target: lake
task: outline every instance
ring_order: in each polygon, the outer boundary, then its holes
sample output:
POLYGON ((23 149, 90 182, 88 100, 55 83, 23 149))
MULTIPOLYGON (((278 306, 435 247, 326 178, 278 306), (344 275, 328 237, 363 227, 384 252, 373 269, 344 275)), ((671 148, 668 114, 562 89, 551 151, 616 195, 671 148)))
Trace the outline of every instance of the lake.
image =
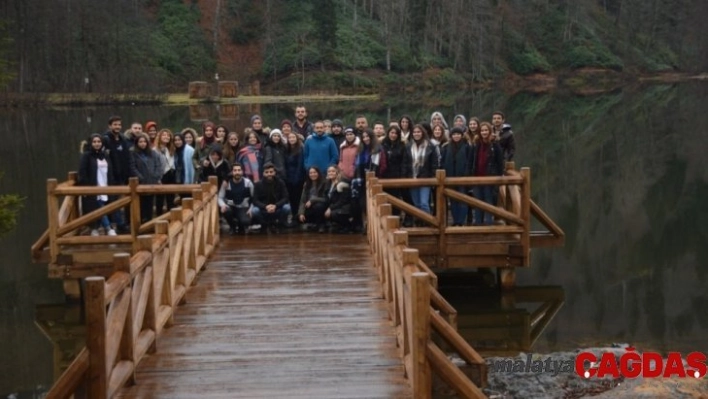
MULTIPOLYGON (((433 110, 441 110, 450 123, 455 114, 476 115, 488 120, 493 110, 503 110, 514 129, 517 143, 516 164, 532 168, 532 198, 567 232, 565 247, 532 251, 532 266, 517 273, 517 284, 532 290, 548 289, 565 297, 563 305, 535 343, 533 351, 565 350, 579 346, 627 342, 660 350, 708 351, 708 225, 705 201, 708 196, 708 172, 704 160, 708 145, 708 83, 693 82, 680 84, 640 86, 600 95, 580 96, 569 93, 538 94, 522 93, 512 95, 496 91, 476 92, 460 98, 453 93, 426 96, 425 103, 400 98, 368 103, 307 103, 310 119, 339 118, 351 124, 358 113, 385 122, 408 113, 416 120, 428 119, 433 110)), ((0 183, 0 193, 18 193, 27 198, 16 230, 0 240, 4 260, 0 269, 0 354, 0 398, 19 391, 24 398, 52 384, 55 357, 63 355, 37 325, 43 323, 45 329, 80 319, 76 310, 42 305, 64 303, 61 281, 46 279, 46 265, 31 264, 29 248, 46 227, 46 178, 54 177, 64 180, 68 171, 78 168, 79 142, 92 132, 104 132, 109 115, 122 115, 124 129, 133 121, 157 120, 159 126, 179 130, 188 126, 197 127, 205 117, 242 131, 254 111, 261 114, 267 126, 276 127, 282 119, 293 117, 294 104, 240 106, 44 108, 0 109, 0 171, 6 172, 0 183)), ((497 297, 472 284, 458 283, 443 289, 462 314, 478 311, 479 303, 498 304, 497 297)), ((59 338, 70 343, 77 336, 74 330, 65 330, 59 338)))

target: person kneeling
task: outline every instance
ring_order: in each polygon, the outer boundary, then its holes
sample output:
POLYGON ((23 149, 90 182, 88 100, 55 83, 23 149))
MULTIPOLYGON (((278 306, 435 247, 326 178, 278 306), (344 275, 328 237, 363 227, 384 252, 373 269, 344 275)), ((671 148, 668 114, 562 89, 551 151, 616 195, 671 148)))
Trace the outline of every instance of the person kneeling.
POLYGON ((304 185, 301 197, 298 214, 301 223, 310 223, 312 227, 322 233, 325 233, 324 219, 324 215, 327 208, 327 204, 326 185, 324 179, 317 166, 311 166, 308 171, 308 179, 304 185))
POLYGON ((351 199, 350 182, 346 179, 338 168, 334 166, 330 166, 327 171, 327 179, 329 183, 327 193, 329 206, 325 212, 325 217, 333 222, 336 226, 335 233, 348 233, 353 231, 351 219, 351 199))
POLYGON ((252 213, 252 199, 254 195, 254 184, 247 178, 243 177, 243 170, 240 164, 236 163, 232 166, 231 179, 224 181, 219 192, 218 201, 221 213, 228 223, 230 228, 230 232, 233 236, 237 232, 242 235, 246 235, 246 229, 250 225, 252 213))
MULTIPOLYGON (((276 171, 273 163, 265 163, 263 170, 263 179, 255 184, 253 201, 252 216, 255 223, 261 223, 269 226, 273 233, 278 233, 278 226, 284 225, 291 210, 289 203, 288 204, 289 196, 285 182, 276 176, 276 171)), ((265 234, 266 228, 264 227, 261 231, 265 234)))

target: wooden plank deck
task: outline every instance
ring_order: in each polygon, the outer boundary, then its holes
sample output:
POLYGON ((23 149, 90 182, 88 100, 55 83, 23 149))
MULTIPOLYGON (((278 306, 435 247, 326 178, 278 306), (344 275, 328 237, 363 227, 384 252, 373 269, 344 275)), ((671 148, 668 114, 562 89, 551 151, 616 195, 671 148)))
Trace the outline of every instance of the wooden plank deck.
POLYGON ((394 331, 389 320, 365 237, 358 235, 300 234, 296 233, 268 236, 222 237, 221 245, 186 297, 187 303, 176 310, 175 324, 160 335, 157 353, 146 358, 139 364, 136 376, 138 384, 124 389, 116 396, 122 398, 381 398, 411 398, 411 392, 403 376, 403 367, 395 345, 394 331))

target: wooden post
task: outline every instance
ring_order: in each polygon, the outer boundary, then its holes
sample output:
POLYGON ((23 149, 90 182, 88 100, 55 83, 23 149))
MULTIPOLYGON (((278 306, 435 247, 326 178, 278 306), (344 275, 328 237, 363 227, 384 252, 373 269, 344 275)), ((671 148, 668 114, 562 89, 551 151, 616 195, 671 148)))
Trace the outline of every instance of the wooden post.
MULTIPOLYGON (((148 294, 143 326, 152 330, 155 334, 155 338, 146 353, 155 353, 156 351, 158 326, 157 325, 157 314, 159 310, 159 301, 156 297, 155 286, 155 281, 160 278, 164 278, 164 276, 157 276, 154 264, 153 241, 153 235, 142 235, 138 237, 139 247, 140 251, 146 251, 152 254, 151 268, 150 273, 152 273, 152 282, 148 294)), ((133 331, 137 337, 140 333, 140 331, 133 331)))
POLYGON ((195 271, 195 277, 196 275, 196 264, 194 248, 194 228, 196 225, 196 213, 194 210, 194 203, 192 198, 185 198, 182 203, 182 208, 185 210, 192 210, 192 220, 188 222, 186 226, 183 226, 183 261, 187 270, 191 269, 195 271))
POLYGON ((59 246, 57 242, 57 233, 59 218, 59 211, 58 198, 53 194, 58 184, 57 179, 47 179, 47 199, 48 221, 49 242, 50 256, 50 263, 55 263, 59 254, 59 246))
POLYGON ((438 169, 436 172, 437 185, 436 194, 436 218, 439 224, 438 228, 439 238, 438 246, 439 254, 436 260, 437 266, 443 268, 447 267, 446 235, 445 232, 447 225, 447 201, 444 192, 445 186, 444 184, 446 173, 444 169, 438 169))
MULTIPOLYGON (((123 272, 131 276, 131 282, 127 294, 130 297, 127 314, 123 326, 123 331, 121 335, 121 339, 119 353, 119 359, 129 361, 133 363, 133 369, 127 381, 129 385, 135 385, 135 372, 136 360, 134 355, 135 341, 135 332, 133 328, 133 319, 136 303, 133 303, 133 299, 132 290, 136 288, 133 285, 134 280, 131 274, 130 254, 124 253, 118 253, 113 255, 113 262, 114 272, 123 272)), ((135 244, 138 244, 137 240, 133 240, 135 244)))
POLYGON ((524 166, 521 170, 521 175, 523 179, 521 198, 521 217, 524 221, 524 230, 521 236, 521 244, 524 252, 523 265, 525 266, 529 266, 530 254, 530 241, 531 219, 530 203, 531 201, 531 173, 530 168, 524 166))
POLYGON ((218 185, 218 178, 215 176, 209 176, 209 183, 211 184, 211 188, 215 189, 214 195, 210 201, 211 211, 210 218, 211 216, 212 236, 211 244, 214 245, 219 241, 220 235, 220 228, 219 219, 220 221, 219 211, 217 203, 218 193, 220 188, 218 185))
POLYGON ((140 203, 140 197, 137 192, 137 188, 139 183, 137 177, 130 177, 129 182, 131 201, 130 205, 131 215, 130 225, 131 235, 133 240, 132 245, 132 253, 135 254, 139 249, 139 245, 137 241, 141 224, 140 203))
POLYGON ((427 357, 427 347, 430 340, 430 287, 429 276, 427 273, 417 272, 412 274, 411 278, 411 289, 413 301, 413 318, 412 323, 414 332, 412 346, 413 372, 413 394, 415 398, 430 398, 432 394, 432 378, 430 366, 427 357))
POLYGON ((205 255, 205 248, 203 228, 204 220, 207 217, 203 199, 204 193, 200 188, 199 190, 193 190, 192 195, 193 199, 199 204, 198 206, 199 210, 195 212, 194 227, 194 233, 195 245, 194 249, 195 253, 195 259, 199 260, 199 256, 205 255))
POLYGON ((160 305, 165 305, 170 307, 170 315, 165 324, 166 327, 172 326, 174 322, 174 310, 172 296, 174 284, 172 280, 172 275, 170 267, 169 244, 169 222, 162 220, 155 223, 155 234, 167 236, 168 243, 166 247, 161 250, 167 253, 165 254, 161 254, 159 261, 165 262, 164 269, 163 284, 161 298, 159 298, 159 304, 156 306, 159 311, 160 305))
POLYGON ((88 389, 88 397, 99 399, 103 399, 107 397, 108 391, 108 377, 106 371, 106 315, 105 292, 105 279, 102 277, 87 277, 86 282, 85 311, 86 315, 86 345, 89 352, 88 389))
POLYGON ((385 262, 384 258, 386 257, 389 251, 396 250, 389 245, 389 236, 392 236, 399 226, 400 219, 396 216, 390 216, 391 209, 389 204, 387 204, 382 206, 381 211, 387 210, 389 215, 383 216, 385 219, 386 230, 383 239, 383 244, 381 258, 381 262, 386 266, 381 268, 383 278, 381 281, 384 288, 384 297, 390 305, 392 305, 393 299, 393 286, 394 282, 392 278, 392 271, 389 262, 385 262))
MULTIPOLYGON (((398 266, 395 262, 391 262, 391 266, 390 266, 392 274, 394 307, 393 316, 394 326, 400 326, 402 323, 402 314, 404 310, 402 300, 402 268, 398 266)), ((389 254, 389 258, 395 260, 395 251, 397 251, 399 247, 406 248, 408 244, 408 232, 403 230, 398 230, 393 233, 393 241, 394 247, 389 250, 393 253, 389 254)))

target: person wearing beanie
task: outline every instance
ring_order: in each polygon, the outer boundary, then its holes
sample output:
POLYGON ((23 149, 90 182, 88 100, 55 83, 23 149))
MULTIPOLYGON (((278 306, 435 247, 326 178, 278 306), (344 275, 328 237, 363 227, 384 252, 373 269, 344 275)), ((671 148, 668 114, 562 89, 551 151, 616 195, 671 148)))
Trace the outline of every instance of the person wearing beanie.
POLYGON ((269 135, 269 139, 265 146, 264 163, 271 163, 275 166, 276 172, 276 176, 284 180, 286 179, 285 158, 286 147, 282 132, 278 129, 273 129, 269 135))
POLYGON ((285 119, 281 121, 280 125, 280 129, 285 139, 289 138, 288 137, 292 132, 292 123, 289 119, 285 119))
POLYGON ((332 131, 330 136, 335 142, 337 148, 341 148, 340 147, 342 143, 345 139, 345 135, 343 133, 343 122, 339 119, 334 119, 332 122, 332 131))
POLYGON ((264 129, 263 122, 261 116, 255 113, 250 120, 251 124, 251 128, 258 136, 259 142, 264 144, 268 142, 269 138, 268 133, 264 129))
MULTIPOLYGON (((148 121, 145 125, 145 131, 147 134, 149 138, 149 142, 150 146, 152 146, 154 142, 157 135, 157 123, 153 121, 148 121)), ((137 133, 136 135, 134 131, 133 137, 137 139, 137 133)))
MULTIPOLYGON (((463 137, 464 136, 465 126, 454 126, 450 132, 450 140, 442 147, 442 167, 446 172, 446 176, 451 177, 461 177, 468 176, 471 151, 469 144, 463 137)), ((453 226, 462 226, 467 222, 468 205, 462 202, 451 200, 450 210, 452 215, 453 222, 453 226)), ((461 186, 454 188, 459 192, 464 194, 468 187, 461 186)))

